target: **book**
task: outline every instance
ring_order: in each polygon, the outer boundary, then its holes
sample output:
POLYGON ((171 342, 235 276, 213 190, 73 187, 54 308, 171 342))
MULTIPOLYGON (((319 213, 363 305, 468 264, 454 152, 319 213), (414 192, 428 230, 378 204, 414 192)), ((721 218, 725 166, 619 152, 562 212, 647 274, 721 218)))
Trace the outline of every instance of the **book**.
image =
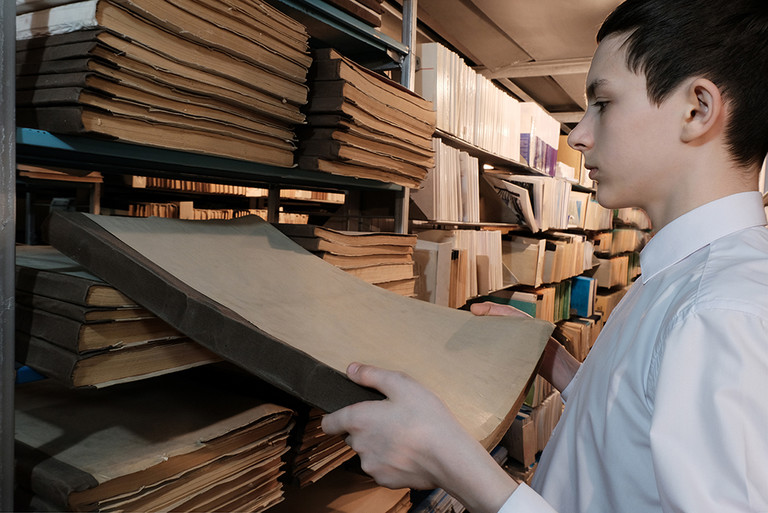
POLYGON ((473 316, 470 312, 451 309, 394 294, 349 275, 301 248, 270 224, 252 216, 230 221, 191 221, 157 218, 134 218, 55 211, 50 218, 48 238, 55 247, 128 294, 179 331, 215 353, 325 412, 382 395, 351 383, 343 373, 350 361, 361 361, 409 373, 442 398, 468 432, 486 447, 494 446, 509 426, 553 327, 551 323, 530 319, 473 316))
POLYGON ((292 411, 275 403, 251 382, 240 382, 230 373, 206 366, 154 378, 101 389, 68 389, 49 379, 17 386, 15 403, 17 475, 17 486, 36 495, 59 510, 117 510, 134 511, 205 510, 230 511, 262 510, 281 501, 284 493, 279 482, 281 457, 287 450, 287 439, 292 423, 292 411))
POLYGON ((41 338, 74 352, 84 352, 99 349, 136 345, 158 340, 166 340, 183 337, 181 333, 157 317, 101 322, 82 322, 39 309, 16 305, 16 326, 18 331, 41 338))
POLYGON ((398 158, 427 167, 434 166, 434 153, 414 146, 408 145, 397 139, 384 137, 352 126, 345 127, 341 126, 336 126, 331 128, 311 127, 306 130, 300 130, 301 137, 306 141, 320 140, 324 142, 337 142, 360 148, 382 155, 398 158))
POLYGON ((390 232, 374 232, 342 231, 316 225, 279 223, 273 225, 281 232, 295 240, 306 238, 318 239, 334 243, 340 252, 343 248, 360 247, 376 247, 376 252, 380 246, 396 246, 390 250, 408 253, 412 252, 412 248, 418 237, 413 234, 401 234, 390 232))
POLYGON ((324 159, 316 156, 301 156, 297 158, 299 167, 303 169, 320 171, 334 174, 375 180, 392 183, 405 187, 414 188, 419 187, 421 180, 414 177, 396 172, 374 167, 324 159))
POLYGON ((571 309, 575 315, 582 317, 591 317, 594 313, 594 305, 597 289, 597 282, 595 278, 584 276, 577 276, 572 279, 571 300, 571 309))
MULTIPOLYGON (((81 106, 66 107, 18 108, 17 119, 21 126, 27 126, 58 133, 98 135, 150 146, 168 148, 265 163, 285 167, 290 166, 293 160, 293 152, 264 145, 249 144, 244 140, 213 132, 204 132, 186 127, 155 124, 144 120, 116 115, 107 111, 92 110, 81 106)), ((142 107, 133 107, 134 112, 143 113, 142 107)))
POLYGON ((113 308, 139 308, 136 302, 88 271, 79 264, 52 247, 42 245, 38 246, 16 245, 16 287, 17 291, 60 300, 64 302, 90 307, 113 308))
POLYGON ((181 338, 129 347, 121 347, 84 353, 71 351, 40 338, 23 333, 17 333, 16 339, 15 356, 18 361, 32 368, 46 377, 55 379, 69 387, 103 387, 156 376, 214 362, 220 361, 219 357, 189 339, 181 338))
POLYGON ((333 161, 339 161, 343 163, 388 170, 393 173, 418 180, 423 179, 426 173, 425 166, 418 165, 409 160, 375 151, 371 151, 363 147, 345 142, 325 139, 314 138, 302 140, 299 145, 299 151, 303 157, 316 157, 333 161))
POLYGON ((98 307, 86 306, 21 290, 17 290, 15 298, 18 305, 31 309, 38 309, 74 320, 80 323, 135 320, 155 318, 154 314, 138 306, 98 307))
POLYGON ((546 244, 546 239, 542 239, 515 235, 507 239, 502 240, 502 259, 507 268, 515 277, 519 284, 540 287, 544 282, 544 271, 546 244))
POLYGON ((406 279, 414 277, 413 262, 408 263, 363 265, 354 267, 345 267, 343 270, 349 274, 369 283, 373 284, 406 279))

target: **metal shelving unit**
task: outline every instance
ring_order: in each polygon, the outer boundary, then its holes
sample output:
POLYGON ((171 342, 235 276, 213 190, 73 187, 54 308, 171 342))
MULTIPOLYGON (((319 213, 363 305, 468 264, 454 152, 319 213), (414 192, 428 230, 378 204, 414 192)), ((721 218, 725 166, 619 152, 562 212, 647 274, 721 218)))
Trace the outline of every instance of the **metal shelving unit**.
MULTIPOLYGON (((371 180, 351 178, 295 168, 282 168, 223 158, 97 139, 69 136, 59 136, 43 131, 15 127, 15 2, 5 1, 0 9, 0 23, 3 29, 0 38, 0 110, 2 117, 0 128, 0 182, 3 198, 0 202, 0 316, 0 485, 0 511, 12 511, 14 500, 14 396, 15 378, 14 338, 16 204, 16 162, 82 167, 117 173, 168 174, 187 179, 211 178, 232 183, 267 183, 277 187, 281 185, 296 185, 325 189, 359 189, 396 191, 398 196, 395 212, 395 226, 398 231, 407 232, 408 216, 408 189, 397 185, 371 180)), ((404 0, 403 5, 403 41, 396 41, 320 0, 272 0, 275 5, 306 25, 313 40, 350 51, 348 56, 373 69, 401 69, 403 86, 413 88, 416 0, 404 0)))

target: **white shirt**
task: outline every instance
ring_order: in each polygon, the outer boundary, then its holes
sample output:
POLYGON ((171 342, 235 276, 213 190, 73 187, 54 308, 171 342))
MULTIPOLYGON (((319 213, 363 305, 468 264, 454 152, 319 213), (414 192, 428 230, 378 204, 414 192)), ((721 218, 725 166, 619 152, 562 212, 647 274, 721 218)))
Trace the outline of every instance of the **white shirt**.
POLYGON ((623 513, 658 512, 768 512, 768 231, 760 193, 750 192, 723 198, 685 214, 660 230, 641 253, 642 274, 610 317, 592 351, 564 393, 566 405, 563 415, 544 451, 530 487, 521 484, 498 513, 546 511, 623 513))

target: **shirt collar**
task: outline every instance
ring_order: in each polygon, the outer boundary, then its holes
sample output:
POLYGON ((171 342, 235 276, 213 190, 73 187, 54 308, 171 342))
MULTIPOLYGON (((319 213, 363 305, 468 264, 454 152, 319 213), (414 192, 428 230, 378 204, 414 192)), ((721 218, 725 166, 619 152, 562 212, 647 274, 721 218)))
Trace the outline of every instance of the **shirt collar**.
POLYGON ((684 214, 663 227, 649 242, 641 252, 640 260, 643 284, 660 272, 720 238, 743 229, 766 224, 766 217, 761 194, 755 191, 728 196, 711 202, 684 214))

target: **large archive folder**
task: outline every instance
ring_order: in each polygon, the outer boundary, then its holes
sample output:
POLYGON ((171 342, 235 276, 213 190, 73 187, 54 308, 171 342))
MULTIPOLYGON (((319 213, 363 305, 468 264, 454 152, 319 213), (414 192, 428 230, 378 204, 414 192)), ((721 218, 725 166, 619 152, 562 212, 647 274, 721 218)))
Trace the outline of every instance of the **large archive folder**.
POLYGON ((331 411, 360 400, 379 399, 380 395, 350 382, 343 373, 350 362, 359 361, 407 372, 441 397, 463 426, 488 448, 496 444, 511 423, 553 328, 550 322, 506 317, 477 317, 468 312, 446 308, 399 295, 359 280, 301 248, 271 225, 254 216, 231 221, 191 221, 155 218, 137 219, 57 211, 49 220, 49 238, 53 245, 98 276, 128 294, 179 331, 215 353, 322 410, 331 411))

